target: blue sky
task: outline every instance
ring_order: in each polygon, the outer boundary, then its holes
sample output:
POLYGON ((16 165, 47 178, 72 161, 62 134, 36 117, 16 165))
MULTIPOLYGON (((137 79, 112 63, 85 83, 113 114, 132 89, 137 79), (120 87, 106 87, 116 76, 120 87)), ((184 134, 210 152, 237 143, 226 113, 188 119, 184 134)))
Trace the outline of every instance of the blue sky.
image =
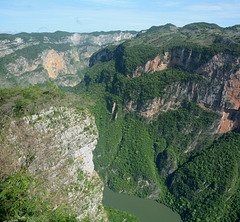
POLYGON ((113 1, 109 0, 0 0, 0 33, 35 32, 53 32, 59 30, 63 31, 76 32, 111 31, 109 30, 135 30, 137 31, 149 28, 154 25, 163 25, 167 23, 171 23, 179 27, 183 26, 190 23, 203 21, 204 22, 215 23, 223 27, 232 26, 236 24, 240 24, 240 1, 236 0, 224 1, 220 0, 206 1, 187 1, 175 0, 171 1, 153 0, 117 0, 113 1))

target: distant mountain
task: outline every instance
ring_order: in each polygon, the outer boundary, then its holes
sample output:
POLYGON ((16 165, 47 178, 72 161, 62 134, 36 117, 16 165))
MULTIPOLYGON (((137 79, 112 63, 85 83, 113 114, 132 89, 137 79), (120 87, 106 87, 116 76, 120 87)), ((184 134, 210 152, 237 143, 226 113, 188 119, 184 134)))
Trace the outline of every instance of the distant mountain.
POLYGON ((88 65, 90 56, 95 52, 108 45, 121 43, 127 39, 135 38, 136 32, 124 32, 120 31, 87 33, 86 34, 61 32, 59 31, 54 33, 21 33, 14 35, 4 34, 0 34, 0 87, 8 87, 33 85, 50 81, 55 81, 58 85, 65 86, 74 86, 80 82, 88 65))

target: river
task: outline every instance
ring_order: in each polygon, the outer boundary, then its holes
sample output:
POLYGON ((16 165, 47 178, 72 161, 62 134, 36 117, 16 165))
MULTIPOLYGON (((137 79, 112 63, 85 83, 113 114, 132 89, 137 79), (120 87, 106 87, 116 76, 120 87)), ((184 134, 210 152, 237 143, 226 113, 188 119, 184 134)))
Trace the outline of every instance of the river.
POLYGON ((128 196, 130 195, 116 193, 110 190, 109 188, 105 187, 104 190, 103 195, 104 199, 103 200, 103 204, 107 206, 122 210, 135 215, 140 221, 141 222, 182 222, 181 218, 180 217, 177 213, 175 213, 169 208, 162 204, 160 204, 155 201, 146 199, 142 199, 135 196, 128 196))

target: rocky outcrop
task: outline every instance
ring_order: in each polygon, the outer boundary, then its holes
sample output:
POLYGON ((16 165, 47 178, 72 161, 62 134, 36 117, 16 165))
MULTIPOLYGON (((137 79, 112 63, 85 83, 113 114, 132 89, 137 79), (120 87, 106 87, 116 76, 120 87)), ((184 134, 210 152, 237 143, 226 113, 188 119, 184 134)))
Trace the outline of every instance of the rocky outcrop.
POLYGON ((148 73, 151 72, 160 71, 166 69, 168 66, 168 59, 169 53, 167 52, 165 52, 163 56, 163 58, 162 60, 160 56, 157 56, 154 60, 150 61, 149 61, 145 64, 144 71, 148 73))
POLYGON ((202 65, 202 60, 207 61, 211 59, 211 56, 208 55, 203 53, 196 50, 191 50, 185 47, 175 47, 169 51, 166 51, 156 56, 153 60, 149 60, 146 64, 142 66, 138 66, 134 74, 135 75, 129 74, 127 74, 127 76, 132 77, 140 76, 143 72, 148 73, 152 73, 154 72, 163 70, 173 66, 176 65, 181 67, 188 71, 196 71, 196 69, 202 65))
POLYGON ((40 43, 37 41, 32 41, 34 40, 30 38, 28 42, 24 42, 23 38, 17 37, 13 39, 9 39, 7 38, 0 41, 0 58, 5 56, 6 55, 13 53, 18 50, 20 50, 27 47, 35 45, 37 45, 40 43))
POLYGON ((16 79, 17 85, 22 86, 30 84, 33 85, 38 83, 42 83, 46 82, 50 80, 57 80, 61 85, 66 86, 75 86, 78 82, 77 67, 74 63, 79 63, 79 59, 78 54, 76 50, 69 50, 65 52, 58 52, 53 49, 49 50, 45 50, 35 59, 29 60, 22 56, 19 57, 14 63, 10 63, 6 66, 8 73, 6 76, 8 78, 19 77, 16 79), (64 77, 69 81, 60 81, 64 77))
POLYGON ((42 110, 39 114, 26 117, 19 121, 11 121, 6 129, 7 135, 7 139, 6 146, 15 148, 14 151, 18 157, 18 165, 26 167, 28 171, 43 181, 42 185, 49 195, 49 200, 57 207, 63 204, 72 210, 78 215, 76 219, 81 220, 87 217, 92 221, 108 221, 102 204, 103 192, 103 183, 94 169, 93 158, 92 152, 95 148, 97 141, 98 134, 94 119, 86 110, 80 112, 72 108, 62 107, 52 107, 47 110, 42 110))

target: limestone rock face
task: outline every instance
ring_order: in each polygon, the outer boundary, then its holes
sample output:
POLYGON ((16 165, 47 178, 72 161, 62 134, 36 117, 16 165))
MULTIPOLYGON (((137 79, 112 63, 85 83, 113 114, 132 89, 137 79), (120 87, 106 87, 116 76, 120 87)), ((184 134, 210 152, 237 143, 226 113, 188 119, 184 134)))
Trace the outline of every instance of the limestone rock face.
POLYGON ((52 107, 47 110, 43 110, 37 115, 28 116, 17 122, 13 121, 10 123, 7 132, 8 138, 8 145, 14 147, 18 157, 18 161, 19 165, 25 165, 27 170, 43 181, 43 185, 49 195, 49 199, 56 207, 65 204, 78 215, 77 219, 81 220, 87 217, 94 221, 108 221, 102 204, 103 192, 103 183, 94 169, 93 158, 92 152, 95 148, 97 142, 98 134, 94 119, 86 110, 82 111, 78 111, 72 108, 62 107, 52 107))
MULTIPOLYGON (((142 116, 151 117, 158 112, 177 108, 182 100, 186 98, 191 101, 195 102, 202 107, 211 110, 216 111, 222 115, 222 120, 219 125, 217 132, 224 133, 240 127, 240 114, 239 110, 240 104, 240 57, 221 53, 215 55, 211 58, 207 58, 207 62, 201 65, 200 58, 205 56, 185 49, 178 48, 174 51, 168 52, 163 55, 159 55, 153 60, 146 63, 144 67, 138 67, 135 72, 135 74, 128 77, 134 77, 142 74, 137 70, 143 70, 150 74, 156 71, 162 70, 165 68, 177 65, 190 72, 196 73, 203 77, 203 81, 198 83, 190 82, 185 84, 175 83, 165 89, 165 96, 158 98, 152 100, 142 106, 139 112, 142 116), (164 60, 159 59, 164 57, 164 60)), ((126 108, 129 110, 133 111, 138 108, 134 105, 134 101, 129 101, 126 108)))
MULTIPOLYGON (((57 78, 59 72, 62 70, 66 72, 69 71, 66 69, 66 65, 63 58, 64 54, 65 53, 59 53, 59 54, 54 50, 50 50, 44 53, 45 54, 42 59, 43 59, 43 66, 47 71, 49 75, 50 78, 55 79, 57 78)), ((75 72, 77 71, 75 70, 74 70, 75 72)))

